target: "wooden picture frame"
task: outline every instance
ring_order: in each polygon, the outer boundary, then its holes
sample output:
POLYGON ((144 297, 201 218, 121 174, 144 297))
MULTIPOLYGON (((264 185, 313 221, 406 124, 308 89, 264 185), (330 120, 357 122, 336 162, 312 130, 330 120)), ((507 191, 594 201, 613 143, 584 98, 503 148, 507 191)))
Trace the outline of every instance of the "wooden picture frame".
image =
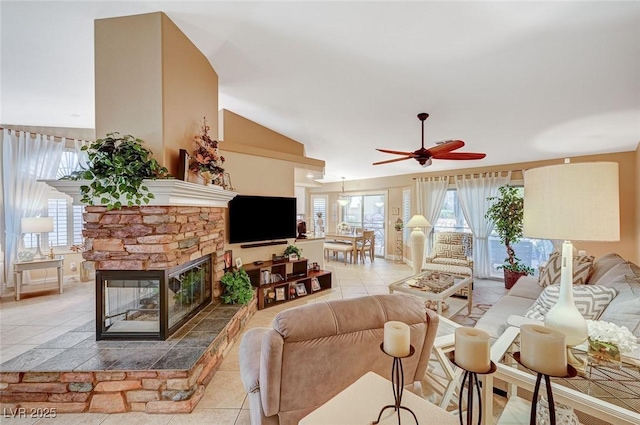
POLYGON ((233 259, 232 250, 229 250, 225 251, 223 256, 224 262, 224 270, 225 272, 230 271, 233 269, 233 259))
POLYGON ((317 278, 315 277, 314 276, 311 280, 311 288, 313 292, 321 290, 321 287, 319 282, 317 278))
POLYGON ((299 297, 302 296, 307 295, 306 287, 305 287, 304 283, 300 282, 295 284, 296 291, 296 295, 299 297))
POLYGON ((286 299, 286 294, 285 289, 287 289, 283 286, 282 286, 275 288, 275 300, 278 301, 285 301, 286 299))
POLYGON ((189 165, 189 161, 190 157, 188 153, 185 149, 179 149, 179 155, 178 174, 176 178, 183 181, 188 181, 189 165))
POLYGON ((399 215, 400 211, 399 207, 392 207, 392 215, 399 215))

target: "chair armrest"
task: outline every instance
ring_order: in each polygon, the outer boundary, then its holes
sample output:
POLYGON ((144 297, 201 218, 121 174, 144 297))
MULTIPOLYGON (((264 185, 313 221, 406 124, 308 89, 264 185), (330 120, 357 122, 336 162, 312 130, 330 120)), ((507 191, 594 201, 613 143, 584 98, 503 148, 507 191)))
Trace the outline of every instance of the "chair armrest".
POLYGON ((269 330, 269 328, 254 328, 247 331, 242 338, 239 349, 240 376, 246 392, 249 393, 259 391, 259 382, 261 350, 263 337, 269 330))
POLYGON ((426 257, 425 261, 426 263, 430 263, 433 262, 433 261, 436 257, 436 255, 430 255, 426 257))

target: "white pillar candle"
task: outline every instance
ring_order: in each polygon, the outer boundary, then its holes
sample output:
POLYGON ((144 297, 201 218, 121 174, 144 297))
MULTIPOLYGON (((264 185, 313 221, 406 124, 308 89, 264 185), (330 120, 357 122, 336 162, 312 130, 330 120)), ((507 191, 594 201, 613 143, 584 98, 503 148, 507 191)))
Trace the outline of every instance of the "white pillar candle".
POLYGON ((458 366, 470 372, 485 373, 489 371, 491 367, 490 360, 490 337, 488 333, 479 329, 461 327, 455 329, 455 361, 458 366))
POLYGON ((565 339, 564 334, 554 329, 538 325, 529 324, 520 326, 520 335, 521 339, 520 352, 520 357, 522 364, 534 371, 551 376, 563 376, 567 375, 567 357, 565 339))
POLYGON ((385 352, 391 356, 398 357, 404 357, 409 355, 410 349, 410 329, 408 325, 402 322, 396 321, 389 321, 384 324, 384 335, 383 348, 385 352))

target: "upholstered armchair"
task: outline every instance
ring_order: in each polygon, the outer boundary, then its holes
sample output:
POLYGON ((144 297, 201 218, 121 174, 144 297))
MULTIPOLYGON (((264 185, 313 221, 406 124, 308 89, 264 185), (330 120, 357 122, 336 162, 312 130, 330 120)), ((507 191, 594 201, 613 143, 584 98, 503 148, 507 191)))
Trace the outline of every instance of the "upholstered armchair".
POLYGON ((411 330, 411 343, 415 349, 415 354, 403 360, 405 382, 409 387, 415 382, 419 383, 426 370, 438 324, 438 315, 425 308, 423 301, 403 294, 369 296, 358 298, 315 303, 289 309, 279 313, 274 319, 272 328, 254 328, 247 331, 240 344, 240 372, 245 389, 249 395, 251 424, 297 424, 299 420, 329 400, 370 370, 390 380, 392 358, 382 352, 380 345, 383 340, 385 322, 393 320, 407 323, 411 330))
MULTIPOLYGON (((473 277, 473 260, 472 256, 473 246, 473 234, 465 232, 439 232, 434 234, 433 239, 434 243, 432 252, 426 259, 423 269, 467 277, 473 277)), ((456 294, 463 296, 468 296, 466 286, 463 290, 456 294)))

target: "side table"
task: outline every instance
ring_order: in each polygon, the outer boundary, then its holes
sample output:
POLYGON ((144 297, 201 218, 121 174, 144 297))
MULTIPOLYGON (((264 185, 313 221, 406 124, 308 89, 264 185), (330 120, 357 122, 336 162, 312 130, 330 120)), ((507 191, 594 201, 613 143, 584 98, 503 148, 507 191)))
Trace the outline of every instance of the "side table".
POLYGON ((15 296, 15 300, 20 300, 21 294, 36 292, 48 291, 56 288, 49 285, 28 285, 30 286, 27 290, 23 290, 22 285, 23 272, 27 270, 33 270, 51 268, 57 268, 57 287, 61 295, 63 292, 63 256, 57 256, 52 259, 48 258, 24 262, 19 262, 14 264, 15 296))
MULTIPOLYGON (((324 404, 303 418, 298 424, 303 425, 352 424, 368 424, 375 420, 381 408, 386 405, 394 403, 394 396, 392 390, 392 385, 390 381, 373 372, 369 372, 324 404)), ((411 392, 405 389, 402 400, 402 404, 412 409, 420 424, 459 425, 459 421, 457 417, 411 392)), ((397 414, 392 411, 385 414, 381 419, 381 424, 397 424, 397 414)), ((401 415, 404 424, 411 424, 415 422, 409 413, 401 410, 401 415)))

